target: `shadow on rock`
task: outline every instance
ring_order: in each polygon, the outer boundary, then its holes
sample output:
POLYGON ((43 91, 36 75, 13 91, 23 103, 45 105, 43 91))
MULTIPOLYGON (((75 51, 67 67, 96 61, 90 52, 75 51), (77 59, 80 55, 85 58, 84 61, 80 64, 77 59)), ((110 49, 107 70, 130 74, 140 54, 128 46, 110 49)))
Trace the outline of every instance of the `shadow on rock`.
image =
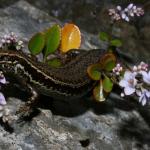
POLYGON ((4 8, 9 6, 15 3, 16 2, 20 0, 0 0, 0 8, 4 8))
POLYGON ((149 127, 150 127, 150 107, 148 106, 142 107, 144 106, 139 106, 138 111, 139 113, 142 117, 149 127))
POLYGON ((9 125, 8 123, 4 123, 1 117, 0 121, 0 125, 4 128, 4 130, 10 133, 13 133, 14 132, 14 128, 9 125))
POLYGON ((91 97, 87 96, 77 100, 65 101, 59 100, 44 96, 42 96, 38 102, 38 106, 37 107, 45 109, 50 109, 54 115, 59 115, 69 117, 73 117, 78 116, 84 113, 89 110, 92 110, 95 114, 99 115, 104 114, 108 114, 113 113, 115 108, 121 109, 122 110, 129 111, 135 109, 134 101, 133 103, 125 100, 124 101, 116 98, 112 96, 107 100, 104 102, 97 102, 91 97))
POLYGON ((135 139, 137 142, 137 146, 139 147, 143 147, 143 145, 148 144, 146 145, 150 146, 150 131, 144 123, 137 118, 138 119, 134 118, 130 118, 129 120, 125 120, 120 126, 119 132, 120 136, 124 139, 132 139, 130 140, 135 139))
MULTIPOLYGON (((120 92, 118 88, 115 88, 114 93, 111 94, 105 102, 96 102, 91 95, 92 94, 89 94, 85 97, 80 98, 82 99, 70 100, 60 100, 54 99, 51 97, 49 97, 41 95, 40 96, 37 103, 34 107, 33 109, 34 109, 33 113, 28 117, 24 119, 29 121, 33 119, 32 118, 38 115, 39 113, 37 110, 38 108, 47 109, 51 110, 54 115, 57 115, 69 117, 73 117, 78 116, 85 113, 86 111, 91 110, 96 114, 99 115, 104 114, 108 114, 113 113, 116 108, 121 110, 128 111, 134 110, 137 109, 138 105, 138 103, 134 100, 130 98, 130 99, 125 98, 125 100, 122 100, 119 95, 120 92)), ((27 101, 30 96, 30 94, 25 90, 27 89, 22 88, 17 84, 8 84, 7 87, 2 88, 3 90, 2 92, 8 97, 14 97, 20 99, 25 102, 26 101, 27 101)))

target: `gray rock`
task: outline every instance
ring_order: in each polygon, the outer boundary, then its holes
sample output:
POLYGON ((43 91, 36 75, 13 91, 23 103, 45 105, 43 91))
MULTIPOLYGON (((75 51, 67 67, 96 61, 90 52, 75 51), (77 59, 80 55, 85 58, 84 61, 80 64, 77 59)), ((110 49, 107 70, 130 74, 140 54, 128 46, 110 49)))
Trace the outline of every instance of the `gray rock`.
MULTIPOLYGON (((113 8, 118 5, 120 5, 124 7, 131 3, 129 0, 125 1, 115 0, 116 1, 110 0, 82 0, 78 1, 70 0, 62 0, 64 1, 58 0, 26 0, 30 3, 64 22, 69 21, 69 22, 73 22, 78 25, 81 29, 88 31, 88 32, 97 34, 101 31, 103 31, 107 32, 110 24, 110 17, 108 17, 108 10, 109 8, 113 8)), ((145 12, 144 16, 137 19, 133 19, 130 24, 128 23, 123 22, 118 23, 117 28, 118 29, 120 29, 117 34, 115 29, 114 31, 115 31, 113 35, 115 36, 119 33, 119 39, 120 37, 123 41, 123 46, 121 49, 124 53, 128 53, 130 56, 134 56, 135 61, 138 62, 142 60, 148 60, 150 56, 149 50, 150 45, 149 38, 144 37, 148 37, 150 28, 149 26, 150 22, 150 2, 145 0, 139 1, 141 0, 133 0, 132 3, 134 3, 142 7, 145 11, 145 12), (148 31, 143 33, 143 28, 148 31)))
MULTIPOLYGON (((28 42, 28 39, 35 33, 43 30, 55 24, 57 24, 64 25, 60 21, 51 17, 46 13, 37 9, 31 5, 24 1, 20 1, 20 2, 5 9, 0 9, 0 20, 2 27, 1 25, 0 31, 0 35, 3 36, 4 34, 9 33, 12 31, 16 33, 19 37, 20 38, 24 38, 23 40, 27 42, 28 42)), ((84 44, 81 45, 81 48, 86 49, 91 49, 96 48, 101 44, 98 42, 94 42, 94 45, 90 44, 92 40, 93 41, 96 41, 96 37, 95 36, 91 34, 85 33, 85 36, 83 36, 82 40, 84 44)), ((103 45, 100 47, 103 48, 103 45)))
MULTIPOLYGON (((127 100, 121 100, 117 94, 113 93, 105 103, 97 103, 88 98, 74 101, 67 104, 61 101, 55 100, 45 97, 41 97, 38 106, 38 110, 33 119, 19 123, 15 122, 12 124, 12 128, 3 124, 0 127, 0 149, 17 150, 80 150, 84 149, 91 150, 146 150, 150 149, 150 115, 149 108, 143 108, 139 105, 135 103, 133 99, 127 100)), ((60 21, 51 17, 46 13, 32 6, 25 1, 20 1, 6 8, 0 9, 0 34, 1 36, 13 30, 20 37, 27 41, 34 33, 52 25, 58 23, 62 25, 60 21)), ((27 97, 27 94, 23 91, 23 87, 12 86, 4 93, 8 94, 8 106, 12 106, 17 110, 19 107, 27 97), (15 96, 16 94, 16 98, 12 98, 15 96)), ((84 31, 83 32, 84 39, 82 44, 82 48, 90 49, 100 47, 106 47, 102 43, 96 42, 95 36, 84 31)), ((143 29, 143 31, 148 29, 143 29)))

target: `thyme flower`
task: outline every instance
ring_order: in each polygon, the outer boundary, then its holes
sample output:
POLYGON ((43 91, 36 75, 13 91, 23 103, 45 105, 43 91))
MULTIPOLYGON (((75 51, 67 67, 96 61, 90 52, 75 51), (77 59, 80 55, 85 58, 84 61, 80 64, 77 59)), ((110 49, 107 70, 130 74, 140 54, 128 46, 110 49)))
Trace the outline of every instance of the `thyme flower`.
POLYGON ((0 92, 0 105, 6 105, 6 100, 3 94, 3 93, 0 92))
POLYGON ((140 7, 138 7, 132 3, 130 4, 125 8, 123 10, 121 6, 117 6, 117 7, 113 9, 109 9, 109 15, 111 16, 112 20, 116 21, 121 20, 121 19, 127 21, 125 22, 129 22, 131 18, 136 17, 134 16, 139 16, 137 17, 144 15, 144 10, 140 7))
MULTIPOLYGON (((148 70, 148 64, 141 62, 139 65, 135 66, 129 71, 125 71, 123 78, 119 81, 119 85, 124 88, 124 92, 122 93, 121 94, 122 97, 126 95, 136 94, 138 96, 139 100, 140 103, 144 106, 150 99, 150 70, 148 70)), ((114 70, 115 72, 115 69, 114 70)))
POLYGON ((134 72, 126 71, 123 78, 119 83, 120 86, 124 88, 124 94, 126 95, 130 95, 134 93, 135 91, 135 87, 137 83, 137 79, 136 81, 135 76, 137 74, 132 73, 134 72))
POLYGON ((6 80, 4 75, 2 71, 0 71, 0 83, 2 84, 6 84, 6 80))
MULTIPOLYGON (((6 80, 4 75, 2 71, 0 71, 0 87, 2 83, 3 84, 6 84, 6 80)), ((0 105, 3 105, 1 106, 6 105, 6 101, 4 96, 3 93, 0 92, 0 105)))
POLYGON ((23 42, 23 41, 17 39, 17 35, 16 37, 15 33, 11 32, 10 34, 6 34, 2 37, 0 45, 1 50, 2 49, 7 49, 5 48, 9 49, 10 48, 11 49, 20 50, 24 47, 23 42))
POLYGON ((147 84, 150 85, 150 70, 149 72, 143 71, 141 73, 143 77, 143 81, 147 84))
POLYGON ((139 97, 139 102, 142 103, 143 106, 146 104, 149 99, 150 101, 150 91, 147 90, 147 89, 143 89, 140 91, 137 90, 136 92, 139 97))
POLYGON ((119 76, 122 71, 123 71, 123 67, 118 63, 114 69, 113 67, 113 73, 115 73, 115 75, 119 76))

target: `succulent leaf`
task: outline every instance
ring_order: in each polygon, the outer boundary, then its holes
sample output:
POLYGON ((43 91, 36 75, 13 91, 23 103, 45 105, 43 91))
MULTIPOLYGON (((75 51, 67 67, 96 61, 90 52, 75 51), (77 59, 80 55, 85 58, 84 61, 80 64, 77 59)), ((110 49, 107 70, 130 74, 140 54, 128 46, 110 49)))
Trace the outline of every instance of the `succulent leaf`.
POLYGON ((90 65, 87 69, 87 72, 89 76, 92 80, 100 80, 101 78, 101 74, 100 69, 101 71, 101 65, 99 64, 94 64, 90 65))
POLYGON ((112 91, 113 85, 113 83, 109 77, 105 76, 105 77, 103 81, 103 85, 104 91, 108 93, 112 91))
POLYGON ((122 41, 118 39, 115 39, 110 41, 111 46, 120 47, 122 46, 122 41))
POLYGON ((55 58, 52 59, 47 62, 49 66, 54 67, 60 67, 62 64, 60 60, 61 59, 55 58))
POLYGON ((109 41, 109 35, 105 32, 100 32, 99 36, 100 40, 105 41, 109 41))
POLYGON ((44 48, 45 44, 45 38, 44 34, 39 32, 40 33, 36 33, 30 40, 28 44, 28 47, 31 53, 31 54, 36 55, 40 53, 44 48))
POLYGON ((44 57, 48 56, 50 54, 55 52, 59 46, 61 37, 61 30, 59 25, 55 25, 53 26, 47 30, 45 32, 46 45, 44 46, 46 46, 44 52, 44 57))
POLYGON ((116 57, 113 53, 109 52, 111 53, 107 53, 103 56, 102 57, 100 60, 100 64, 101 64, 103 69, 107 71, 112 71, 112 70, 116 65, 116 57))
POLYGON ((105 99, 103 91, 103 87, 102 80, 100 80, 100 84, 93 89, 93 95, 96 101, 101 102, 105 101, 105 99))

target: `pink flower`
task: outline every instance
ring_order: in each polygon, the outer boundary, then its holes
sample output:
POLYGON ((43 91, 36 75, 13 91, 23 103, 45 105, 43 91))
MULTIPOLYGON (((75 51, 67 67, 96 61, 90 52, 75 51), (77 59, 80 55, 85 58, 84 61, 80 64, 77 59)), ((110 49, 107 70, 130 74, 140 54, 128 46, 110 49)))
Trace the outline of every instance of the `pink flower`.
POLYGON ((137 7, 137 6, 131 3, 132 4, 130 4, 125 8, 123 10, 121 6, 117 6, 117 7, 113 9, 109 9, 109 15, 111 16, 112 20, 115 20, 116 21, 121 19, 126 21, 129 22, 131 18, 135 17, 136 16, 140 16, 144 15, 144 11, 141 7, 137 7))
POLYGON ((0 71, 0 83, 5 84, 6 84, 6 80, 4 76, 2 71, 0 71))
POLYGON ((137 84, 137 80, 135 78, 136 74, 129 71, 126 71, 124 75, 124 77, 119 83, 120 86, 124 88, 124 91, 125 95, 130 95, 134 93, 135 91, 135 87, 137 84))
POLYGON ((114 69, 112 70, 115 75, 119 76, 122 71, 123 71, 123 67, 119 64, 117 64, 116 67, 112 68, 114 69))
POLYGON ((3 93, 0 92, 0 105, 6 105, 6 101, 4 96, 3 93))
POLYGON ((133 5, 133 3, 132 3, 128 5, 127 8, 128 9, 132 9, 133 5))
POLYGON ((17 37, 12 31, 11 33, 7 35, 7 34, 2 37, 1 41, 0 45, 1 43, 1 49, 5 49, 11 47, 9 46, 13 47, 12 46, 16 49, 14 50, 21 50, 24 46, 23 45, 23 41, 19 41, 17 38, 17 37))
POLYGON ((133 71, 141 74, 141 72, 149 70, 148 69, 149 65, 143 62, 141 62, 138 66, 134 66, 132 69, 133 71))
POLYGON ((143 71, 141 73, 143 77, 143 81, 149 85, 150 85, 150 70, 149 72, 143 71))
POLYGON ((148 100, 150 100, 150 91, 146 90, 148 89, 143 89, 140 91, 136 91, 136 92, 139 97, 139 102, 141 102, 143 106, 147 103, 148 100))
POLYGON ((6 84, 6 81, 5 76, 4 78, 0 78, 0 83, 5 84, 6 84))

